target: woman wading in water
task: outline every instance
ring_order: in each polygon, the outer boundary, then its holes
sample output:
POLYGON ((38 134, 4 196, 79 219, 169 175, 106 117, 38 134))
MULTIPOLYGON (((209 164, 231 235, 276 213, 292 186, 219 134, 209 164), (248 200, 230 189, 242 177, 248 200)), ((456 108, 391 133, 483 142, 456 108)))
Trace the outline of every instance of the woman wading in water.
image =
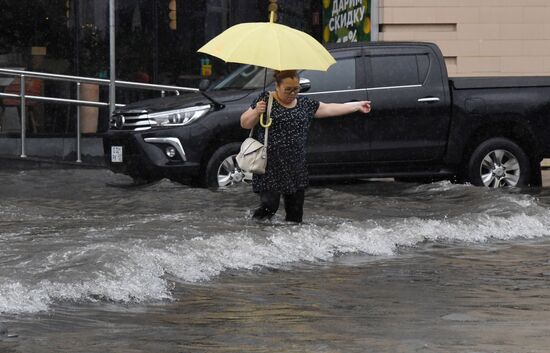
MULTIPOLYGON (((356 112, 368 113, 371 109, 370 101, 362 101, 344 104, 336 103, 323 103, 304 96, 298 96, 300 89, 298 72, 294 70, 275 71, 276 85, 271 113, 272 123, 269 129, 269 134, 267 152, 267 165, 265 174, 253 176, 253 191, 259 193, 261 205, 254 211, 253 218, 261 220, 272 217, 278 211, 281 195, 283 195, 286 214, 286 221, 302 223, 305 191, 308 185, 308 176, 306 164, 306 148, 309 126, 313 118, 323 118, 349 114, 356 112)), ((241 115, 241 126, 246 129, 251 129, 257 125, 261 114, 266 111, 266 94, 259 96, 253 103, 250 108, 241 115)), ((265 129, 257 129, 254 134, 256 139, 263 142, 265 129)))

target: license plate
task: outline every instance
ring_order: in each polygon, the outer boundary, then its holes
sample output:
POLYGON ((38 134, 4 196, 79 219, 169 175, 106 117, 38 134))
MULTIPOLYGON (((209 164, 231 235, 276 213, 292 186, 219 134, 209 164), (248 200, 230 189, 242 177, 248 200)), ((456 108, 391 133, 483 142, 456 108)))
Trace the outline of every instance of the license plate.
POLYGON ((123 161, 123 147, 121 146, 111 146, 111 161, 115 163, 122 163, 123 161))

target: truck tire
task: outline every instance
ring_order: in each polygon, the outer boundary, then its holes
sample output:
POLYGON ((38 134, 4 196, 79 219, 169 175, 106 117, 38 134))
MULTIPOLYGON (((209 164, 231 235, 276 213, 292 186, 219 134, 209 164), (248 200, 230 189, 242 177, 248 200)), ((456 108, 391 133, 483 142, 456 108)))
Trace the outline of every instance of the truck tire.
POLYGON ((252 174, 244 172, 239 168, 235 158, 240 149, 240 143, 229 143, 218 148, 209 159, 201 176, 201 185, 209 188, 226 187, 243 183, 250 183, 252 180, 252 174))
POLYGON ((467 167, 467 173, 468 179, 473 185, 493 188, 512 187, 520 187, 529 185, 531 172, 529 158, 522 148, 512 141, 506 138, 492 138, 480 144, 473 152, 470 157, 467 167))

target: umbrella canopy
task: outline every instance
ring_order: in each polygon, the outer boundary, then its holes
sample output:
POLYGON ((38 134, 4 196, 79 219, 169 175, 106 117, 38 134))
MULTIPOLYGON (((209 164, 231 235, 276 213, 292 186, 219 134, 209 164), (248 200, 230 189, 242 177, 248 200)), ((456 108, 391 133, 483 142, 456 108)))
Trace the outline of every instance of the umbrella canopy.
POLYGON ((273 14, 270 22, 243 23, 232 26, 211 40, 197 51, 199 52, 209 54, 228 62, 256 65, 277 70, 296 70, 305 69, 325 71, 336 62, 329 52, 316 40, 306 33, 281 24, 273 23, 273 14))

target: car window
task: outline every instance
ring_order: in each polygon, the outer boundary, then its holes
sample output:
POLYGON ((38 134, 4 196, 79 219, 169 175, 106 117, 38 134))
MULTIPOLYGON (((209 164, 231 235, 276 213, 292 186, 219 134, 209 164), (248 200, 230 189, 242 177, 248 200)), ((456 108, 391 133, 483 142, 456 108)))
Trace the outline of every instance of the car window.
POLYGON ((242 89, 258 89, 264 87, 264 78, 265 80, 265 86, 269 86, 274 81, 273 74, 273 70, 264 68, 262 67, 251 65, 243 65, 218 82, 213 85, 213 90, 242 89))
POLYGON ((306 70, 300 73, 300 77, 309 79, 311 82, 311 89, 307 92, 316 92, 331 91, 352 89, 356 89, 356 81, 355 58, 343 58, 345 59, 340 59, 325 72, 322 71, 306 70))
POLYGON ((418 67, 419 81, 422 85, 425 81, 429 71, 430 63, 430 58, 428 54, 427 54, 416 55, 418 67))
MULTIPOLYGON (((371 69, 369 77, 367 77, 369 87, 388 87, 395 86, 416 85, 421 83, 419 72, 419 66, 417 60, 417 55, 379 55, 379 56, 370 56, 371 69)), ((425 60, 421 60, 422 64, 420 69, 424 72, 427 72, 425 60)))

